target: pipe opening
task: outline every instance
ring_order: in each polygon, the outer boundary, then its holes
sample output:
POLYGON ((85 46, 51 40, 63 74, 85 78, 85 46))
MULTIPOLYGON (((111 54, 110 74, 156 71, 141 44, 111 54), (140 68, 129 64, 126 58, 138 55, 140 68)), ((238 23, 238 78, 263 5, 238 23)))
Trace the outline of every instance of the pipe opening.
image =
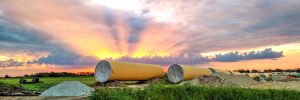
POLYGON ((109 80, 110 77, 112 73, 112 69, 110 64, 109 62, 105 60, 101 60, 96 66, 95 73, 96 74, 94 74, 97 81, 101 83, 103 83, 109 80))
POLYGON ((183 80, 184 73, 182 67, 181 66, 177 64, 174 64, 170 66, 168 70, 167 77, 168 75, 168 80, 175 83, 179 82, 183 80))

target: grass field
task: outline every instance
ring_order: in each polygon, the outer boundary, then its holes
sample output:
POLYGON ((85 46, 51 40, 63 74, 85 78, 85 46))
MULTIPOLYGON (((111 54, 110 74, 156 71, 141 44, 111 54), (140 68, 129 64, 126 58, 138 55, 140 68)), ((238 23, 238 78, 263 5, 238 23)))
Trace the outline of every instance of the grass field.
MULTIPOLYGON (((159 83, 157 84, 152 84, 147 87, 141 89, 133 88, 101 88, 96 90, 88 99, 97 100, 146 100, 152 99, 155 100, 213 100, 262 100, 260 99, 267 100, 294 100, 300 98, 300 92, 289 90, 259 89, 240 88, 232 87, 209 87, 205 86, 179 85, 164 85, 159 83)), ((64 81, 79 81, 92 87, 96 81, 93 76, 83 76, 81 77, 59 77, 39 78, 44 83, 32 84, 25 84, 21 86, 28 90, 41 92, 47 89, 52 86, 56 85, 64 81)), ((19 89, 18 86, 20 86, 18 78, 8 78, 6 79, 0 79, 0 89, 4 90, 8 88, 19 89)), ((29 81, 31 79, 26 79, 29 81)))
POLYGON ((93 95, 89 97, 89 99, 96 100, 295 100, 300 98, 300 92, 298 92, 290 90, 270 90, 272 89, 267 90, 251 89, 244 88, 224 87, 214 87, 198 86, 184 85, 186 86, 173 85, 169 86, 161 85, 153 85, 142 89, 131 89, 127 88, 119 89, 111 89, 105 88, 95 91, 93 95))
MULTIPOLYGON (((31 84, 22 84, 21 86, 28 90, 32 91, 36 91, 41 92, 49 88, 50 87, 54 86, 64 81, 79 81, 90 86, 94 85, 94 84, 96 81, 94 77, 92 76, 79 76, 77 77, 52 77, 40 78, 40 81, 43 83, 31 84)), ((1 82, 6 84, 19 85, 19 78, 7 78, 5 79, 0 79, 0 83, 1 82)), ((25 80, 30 81, 31 81, 31 78, 28 78, 25 80)))

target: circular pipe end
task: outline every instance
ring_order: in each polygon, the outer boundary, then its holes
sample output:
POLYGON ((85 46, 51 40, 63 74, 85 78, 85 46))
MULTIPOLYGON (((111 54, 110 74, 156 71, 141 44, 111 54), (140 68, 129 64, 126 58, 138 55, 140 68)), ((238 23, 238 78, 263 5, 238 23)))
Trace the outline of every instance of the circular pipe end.
POLYGON ((112 73, 112 69, 110 64, 109 62, 105 60, 101 60, 101 62, 100 60, 96 66, 95 71, 95 75, 94 73, 95 78, 98 82, 103 83, 108 81, 112 73))
POLYGON ((184 74, 183 70, 181 66, 177 64, 175 64, 171 65, 168 69, 168 74, 167 72, 168 79, 169 81, 174 83, 181 82, 183 79, 184 74))

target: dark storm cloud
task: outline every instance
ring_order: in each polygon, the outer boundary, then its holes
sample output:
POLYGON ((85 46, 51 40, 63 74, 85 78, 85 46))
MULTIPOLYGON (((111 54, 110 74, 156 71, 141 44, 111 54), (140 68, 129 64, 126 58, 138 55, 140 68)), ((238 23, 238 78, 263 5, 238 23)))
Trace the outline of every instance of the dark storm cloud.
MULTIPOLYGON (((192 6, 184 9, 189 9, 196 12, 195 16, 187 16, 187 18, 192 19, 186 25, 182 25, 179 30, 179 33, 184 34, 184 43, 181 44, 186 46, 188 47, 180 52, 182 53, 201 53, 205 52, 235 49, 246 48, 251 48, 267 46, 272 45, 279 45, 291 43, 299 43, 300 37, 300 31, 298 27, 300 24, 300 2, 296 0, 285 1, 279 0, 263 1, 259 0, 249 1, 247 2, 230 0, 225 2, 221 1, 217 1, 209 5, 203 5, 204 7, 200 9, 196 6, 192 6)), ((201 5, 203 4, 197 1, 194 5, 201 5)), ((193 13, 188 10, 184 13, 193 13)))
POLYGON ((54 51, 46 57, 39 58, 38 60, 31 62, 32 63, 43 64, 47 64, 64 65, 72 65, 76 66, 77 65, 82 67, 82 65, 93 65, 97 63, 97 59, 93 57, 89 56, 85 56, 81 54, 67 50, 62 49, 58 49, 54 51))
POLYGON ((283 53, 282 51, 280 52, 272 51, 271 47, 266 49, 261 51, 254 52, 256 51, 247 52, 243 54, 240 54, 240 53, 236 51, 237 52, 232 52, 224 54, 216 54, 215 58, 214 59, 215 61, 222 62, 234 62, 242 60, 247 60, 264 59, 273 59, 283 57, 283 53))
POLYGON ((117 29, 116 22, 117 18, 116 20, 116 17, 113 12, 114 12, 114 10, 106 8, 103 8, 102 13, 103 11, 103 15, 105 19, 105 21, 107 25, 110 29, 110 32, 112 36, 114 41, 115 41, 116 46, 118 47, 119 51, 121 50, 120 45, 120 34, 117 29))
POLYGON ((1 21, 0 26, 0 41, 3 42, 21 43, 27 43, 32 44, 43 43, 43 41, 35 35, 34 34, 38 33, 33 31, 35 30, 32 30, 28 28, 24 28, 24 27, 12 24, 6 21, 1 21))
POLYGON ((141 31, 145 28, 147 23, 147 19, 146 19, 142 17, 134 16, 130 16, 128 20, 129 25, 131 29, 128 39, 128 42, 131 43, 135 43, 139 42, 140 37, 141 33, 141 31))
POLYGON ((59 45, 53 42, 52 43, 52 39, 50 36, 46 35, 39 31, 32 28, 27 27, 19 25, 18 25, 7 20, 7 19, 3 17, 1 18, 0 16, 0 50, 14 50, 37 51, 50 51, 48 50, 59 45))
POLYGON ((68 48, 67 47, 61 44, 57 43, 52 40, 51 36, 44 34, 40 31, 32 28, 23 26, 9 21, 5 18, 4 17, 0 17, 0 49, 2 52, 5 51, 21 51, 26 52, 28 51, 33 53, 36 52, 49 52, 50 54, 46 57, 39 58, 39 59, 35 61, 23 62, 18 61, 13 59, 9 59, 4 61, 0 61, 0 67, 10 67, 21 66, 28 63, 29 64, 47 64, 68 65, 86 65, 95 64, 93 63, 97 61, 94 59, 96 58, 83 56, 70 51, 65 50, 63 50, 68 48), (64 49, 57 49, 59 48, 64 48, 64 49))

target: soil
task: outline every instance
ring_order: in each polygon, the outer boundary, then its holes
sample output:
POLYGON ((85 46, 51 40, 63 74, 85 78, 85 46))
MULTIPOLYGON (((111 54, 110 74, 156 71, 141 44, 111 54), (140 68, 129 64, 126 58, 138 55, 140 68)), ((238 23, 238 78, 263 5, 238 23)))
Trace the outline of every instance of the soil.
POLYGON ((229 75, 222 73, 215 73, 211 76, 203 76, 196 78, 192 80, 182 82, 180 85, 187 84, 196 85, 200 85, 217 86, 226 86, 243 87, 251 87, 249 86, 254 85, 258 83, 254 80, 246 76, 242 75, 229 75))
POLYGON ((224 84, 221 80, 221 78, 213 76, 200 76, 202 77, 192 79, 192 80, 182 82, 178 85, 190 84, 191 85, 201 85, 216 86, 223 86, 224 84))
POLYGON ((251 88, 262 89, 284 89, 293 90, 300 91, 300 81, 287 81, 283 82, 277 81, 268 81, 264 82, 258 82, 260 83, 252 86, 251 87, 251 88))
POLYGON ((97 85, 94 87, 115 87, 126 86, 126 84, 124 82, 120 81, 110 81, 108 82, 102 83, 98 82, 94 85, 97 85))
POLYGON ((20 86, 12 85, 5 85, 4 83, 0 83, 0 96, 36 96, 40 94, 39 92, 31 91, 29 91, 20 86))
POLYGON ((224 84, 226 85, 230 85, 240 87, 249 87, 253 85, 257 84, 257 81, 254 80, 244 75, 229 75, 222 73, 215 73, 211 76, 215 76, 221 78, 222 82, 226 83, 224 84))
POLYGON ((167 82, 167 79, 163 78, 154 78, 144 81, 140 81, 136 84, 152 84, 165 83, 167 82))

